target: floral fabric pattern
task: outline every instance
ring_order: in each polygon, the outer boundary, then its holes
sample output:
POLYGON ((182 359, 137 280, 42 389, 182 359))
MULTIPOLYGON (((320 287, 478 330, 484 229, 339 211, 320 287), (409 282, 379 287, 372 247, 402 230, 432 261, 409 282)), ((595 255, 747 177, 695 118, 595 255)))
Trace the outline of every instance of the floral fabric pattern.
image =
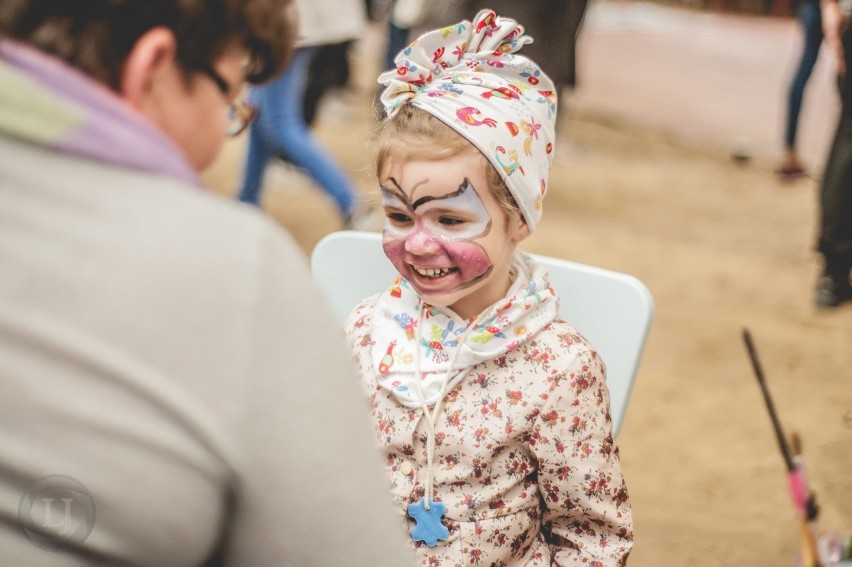
MULTIPOLYGON (((450 567, 459 565, 595 567, 624 565, 633 543, 632 514, 612 431, 603 361, 579 332, 558 318, 515 349, 473 367, 446 395, 443 413, 438 417, 434 463, 435 500, 446 505, 445 525, 449 528, 449 539, 433 548, 412 541, 419 564, 425 567, 450 567)), ((392 494, 403 526, 414 527, 406 516, 406 506, 423 497, 428 429, 422 410, 401 405, 391 392, 380 387, 373 359, 372 319, 378 295, 359 303, 347 323, 347 333, 361 371, 378 442, 385 457, 392 494)))

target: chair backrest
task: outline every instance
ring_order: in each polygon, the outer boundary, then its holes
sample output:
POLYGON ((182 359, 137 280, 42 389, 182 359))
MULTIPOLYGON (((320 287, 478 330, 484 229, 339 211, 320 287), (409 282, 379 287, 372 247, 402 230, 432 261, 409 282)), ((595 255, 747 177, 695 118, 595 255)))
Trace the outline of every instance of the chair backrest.
MULTIPOLYGON (((590 341, 606 364, 614 434, 620 430, 653 316, 653 301, 647 288, 637 279, 628 275, 568 261, 532 254, 549 271, 549 278, 560 299, 560 315, 590 341)), ((386 259, 381 246, 381 234, 372 232, 342 231, 327 235, 316 245, 311 258, 313 277, 327 298, 335 316, 342 324, 359 301, 388 287, 397 274, 391 263, 386 259)))

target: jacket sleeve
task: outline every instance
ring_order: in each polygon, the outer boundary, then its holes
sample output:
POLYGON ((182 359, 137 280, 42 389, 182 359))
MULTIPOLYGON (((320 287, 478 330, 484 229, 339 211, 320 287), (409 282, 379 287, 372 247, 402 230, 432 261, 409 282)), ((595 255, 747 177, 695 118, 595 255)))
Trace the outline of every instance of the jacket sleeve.
POLYGON ((271 228, 259 264, 259 283, 255 306, 246 306, 255 316, 249 321, 245 405, 240 432, 241 456, 231 521, 225 528, 228 540, 224 565, 260 567, 286 565, 305 567, 357 566, 369 567, 397 567, 414 564, 398 526, 365 409, 343 334, 310 278, 301 251, 280 231, 271 228))
POLYGON ((632 546, 633 534, 632 515, 619 460, 619 453, 612 436, 608 392, 605 381, 605 369, 597 353, 583 343, 578 355, 574 356, 566 369, 549 376, 549 390, 532 432, 533 450, 539 462, 539 484, 544 505, 542 524, 543 534, 550 547, 553 565, 595 567, 624 565, 632 546))

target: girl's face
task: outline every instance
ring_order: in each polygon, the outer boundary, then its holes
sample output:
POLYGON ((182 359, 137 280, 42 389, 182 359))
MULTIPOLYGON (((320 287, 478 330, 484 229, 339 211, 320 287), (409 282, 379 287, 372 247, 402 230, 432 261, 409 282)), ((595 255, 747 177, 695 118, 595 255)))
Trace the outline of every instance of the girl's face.
POLYGON ((511 222, 489 188, 480 156, 472 151, 448 159, 425 161, 415 159, 403 162, 392 162, 384 171, 380 180, 384 211, 386 216, 383 241, 384 251, 399 273, 411 283, 422 300, 431 305, 448 307, 465 320, 471 318, 502 298, 510 286, 510 272, 512 257, 517 243, 528 235, 526 225, 521 221, 511 222))

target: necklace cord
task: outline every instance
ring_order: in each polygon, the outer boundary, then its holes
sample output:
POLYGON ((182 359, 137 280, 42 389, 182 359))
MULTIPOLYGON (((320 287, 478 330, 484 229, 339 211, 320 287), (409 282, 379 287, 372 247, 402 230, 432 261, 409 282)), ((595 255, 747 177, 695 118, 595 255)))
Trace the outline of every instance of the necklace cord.
MULTIPOLYGON (((448 369, 438 394, 438 398, 432 411, 429 410, 428 404, 422 388, 422 373, 420 365, 421 356, 422 326, 425 315, 426 305, 421 300, 419 304, 420 318, 418 322, 415 343, 415 382, 416 390, 423 414, 426 418, 428 429, 428 434, 426 448, 426 478, 424 488, 424 508, 429 511, 434 495, 433 461, 436 442, 436 430, 438 417, 443 408, 443 403, 453 370, 457 362, 466 339, 479 322, 481 314, 470 323, 459 340, 448 369)), ((463 369, 465 374, 470 369, 463 369)))

